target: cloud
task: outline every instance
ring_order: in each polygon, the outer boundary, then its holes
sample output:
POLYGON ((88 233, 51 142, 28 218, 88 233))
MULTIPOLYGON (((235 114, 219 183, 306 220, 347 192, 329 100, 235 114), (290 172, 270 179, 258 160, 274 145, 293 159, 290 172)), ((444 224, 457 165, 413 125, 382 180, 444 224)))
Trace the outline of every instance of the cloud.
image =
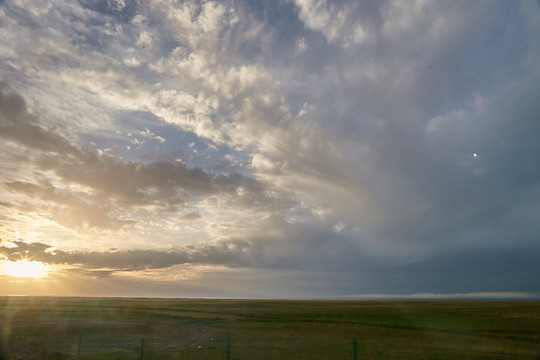
MULTIPOLYGON (((363 281, 363 291, 378 293, 377 286, 393 293, 448 293, 426 274, 432 273, 456 293, 499 290, 520 292, 533 287, 528 279, 513 289, 499 289, 487 273, 479 277, 493 288, 484 287, 479 279, 462 288, 439 272, 433 259, 455 264, 473 252, 490 270, 499 268, 482 250, 518 252, 535 247, 540 228, 535 225, 540 179, 534 156, 540 151, 538 139, 538 48, 533 40, 540 24, 532 18, 539 5, 531 1, 518 5, 501 2, 443 3, 432 1, 292 1, 268 3, 197 1, 155 1, 148 7, 135 2, 56 3, 49 9, 24 11, 24 2, 16 1, 0 6, 0 18, 6 35, 0 39, 0 73, 6 82, 0 89, 1 187, 5 211, 2 236, 11 241, 27 240, 45 244, 57 239, 66 259, 74 259, 74 249, 83 249, 78 258, 90 268, 123 260, 101 254, 100 247, 110 242, 135 261, 147 251, 150 258, 164 257, 162 268, 149 261, 148 268, 162 269, 189 264, 210 264, 240 276, 241 267, 266 270, 282 280, 280 268, 309 283, 317 276, 334 293, 348 294, 363 281), (403 267, 409 289, 392 280, 403 267), (342 288, 333 285, 341 274, 349 274, 342 288), (188 251, 172 251, 177 247, 194 246, 188 251)), ((457 279, 468 275, 453 272, 457 279)))
POLYGON ((139 131, 139 135, 140 133, 143 137, 147 137, 158 141, 162 143, 166 143, 166 139, 152 132, 148 129, 143 130, 145 131, 139 131))
POLYGON ((29 198, 40 199, 44 204, 38 207, 33 211, 40 211, 43 216, 67 227, 82 228, 86 226, 107 229, 117 229, 125 225, 134 223, 132 221, 119 219, 109 216, 113 208, 106 206, 100 206, 91 203, 85 202, 80 194, 67 193, 59 191, 51 184, 45 181, 37 184, 16 181, 5 183, 6 188, 11 191, 23 194, 29 198))
POLYGON ((108 5, 112 10, 119 11, 123 10, 126 6, 125 1, 123 0, 108 0, 108 5))
MULTIPOLYGON (((231 200, 231 205, 243 207, 266 206, 267 199, 263 185, 255 179, 234 173, 216 175, 208 173, 200 168, 189 168, 183 163, 167 161, 155 161, 144 164, 122 160, 107 153, 92 152, 75 146, 62 136, 41 126, 35 116, 30 114, 23 99, 19 96, 6 90, 4 85, 0 100, 2 127, 1 137, 32 151, 31 155, 23 151, 19 160, 27 166, 32 166, 38 181, 6 181, 4 185, 8 191, 19 194, 35 205, 42 216, 65 226, 81 229, 87 227, 114 230, 140 221, 134 214, 130 214, 132 209, 142 208, 168 210, 175 209, 177 213, 201 196, 221 196, 225 199, 231 195, 241 196, 231 200), (51 182, 52 177, 57 184, 51 182)), ((146 137, 155 137, 155 134, 146 129, 140 132, 146 137)), ((190 215, 180 215, 185 220, 197 218, 190 215)))
POLYGON ((177 265, 192 264, 224 265, 235 267, 248 264, 240 252, 236 252, 225 246, 210 246, 199 249, 190 248, 185 250, 158 251, 154 250, 132 250, 82 251, 63 251, 46 244, 38 243, 27 243, 20 241, 13 241, 0 247, 0 254, 7 260, 15 261, 24 258, 44 262, 50 265, 65 265, 81 267, 86 271, 106 271, 110 274, 120 271, 130 271, 135 272, 148 269, 162 269, 177 265))
POLYGON ((49 2, 45 1, 36 1, 18 0, 12 1, 17 7, 26 9, 28 11, 34 16, 40 16, 48 13, 52 6, 49 2))
POLYGON ((343 45, 360 44, 367 40, 369 36, 367 32, 363 27, 361 21, 350 16, 351 13, 355 13, 358 7, 350 3, 336 2, 328 2, 325 0, 295 0, 295 4, 298 9, 299 17, 308 28, 321 33, 329 43, 338 39, 343 41, 343 45))
POLYGON ((319 298, 408 298, 412 299, 497 298, 536 298, 540 290, 536 282, 538 247, 528 249, 524 251, 463 252, 440 256, 428 261, 398 267, 351 256, 351 262, 342 261, 347 258, 334 251, 336 243, 322 234, 318 239, 307 240, 313 245, 317 243, 321 246, 320 253, 309 251, 309 247, 298 247, 307 252, 303 258, 311 257, 311 264, 290 262, 281 254, 272 251, 284 248, 269 241, 257 243, 233 241, 205 247, 162 250, 140 250, 62 251, 41 243, 27 243, 20 241, 5 243, 0 247, 0 257, 13 261, 23 258, 48 263, 54 270, 50 275, 51 279, 60 280, 63 275, 76 279, 101 279, 105 285, 114 283, 120 279, 126 284, 135 281, 141 294, 166 286, 170 287, 169 297, 184 294, 195 284, 212 290, 212 296, 284 297, 319 298), (334 262, 333 266, 328 266, 330 257, 334 262))
POLYGON ((27 112, 25 101, 22 97, 12 92, 7 91, 7 87, 3 82, 0 86, 0 120, 2 121, 0 125, 2 130, 0 136, 9 141, 14 141, 30 148, 44 152, 53 152, 70 154, 76 152, 75 148, 67 141, 63 138, 55 133, 42 128, 35 117, 27 112))

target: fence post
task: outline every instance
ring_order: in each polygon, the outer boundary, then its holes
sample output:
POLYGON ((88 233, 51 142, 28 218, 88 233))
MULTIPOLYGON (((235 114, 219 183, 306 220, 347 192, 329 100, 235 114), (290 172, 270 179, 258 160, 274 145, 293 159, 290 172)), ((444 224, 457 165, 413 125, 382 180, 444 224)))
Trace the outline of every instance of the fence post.
POLYGON ((144 342, 144 338, 141 339, 140 355, 140 360, 143 360, 143 356, 144 342))
POLYGON ((358 360, 357 349, 357 341, 355 338, 353 341, 353 358, 354 360, 358 360))
POLYGON ((79 339, 77 354, 77 358, 81 357, 80 356, 81 347, 82 343, 82 334, 80 334, 79 339))
POLYGON ((230 360, 230 355, 231 351, 230 346, 230 335, 227 335, 227 360, 230 360))

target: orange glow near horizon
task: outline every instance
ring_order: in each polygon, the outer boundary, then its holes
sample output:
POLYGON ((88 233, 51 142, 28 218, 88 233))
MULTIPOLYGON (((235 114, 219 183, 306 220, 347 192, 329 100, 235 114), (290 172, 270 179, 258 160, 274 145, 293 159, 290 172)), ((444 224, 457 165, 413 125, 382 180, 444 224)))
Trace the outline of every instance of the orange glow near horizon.
POLYGON ((15 261, 3 260, 0 261, 0 275, 6 275, 16 277, 21 277, 38 279, 44 277, 48 274, 49 270, 49 266, 41 262, 37 261, 30 261, 26 259, 22 260, 15 261))

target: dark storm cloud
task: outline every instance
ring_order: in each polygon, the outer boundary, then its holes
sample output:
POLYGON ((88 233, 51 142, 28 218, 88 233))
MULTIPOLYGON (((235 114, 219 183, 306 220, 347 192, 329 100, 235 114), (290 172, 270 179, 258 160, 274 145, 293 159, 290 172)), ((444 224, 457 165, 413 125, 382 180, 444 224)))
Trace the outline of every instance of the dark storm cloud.
POLYGON ((378 289, 371 289, 371 292, 398 293, 411 293, 433 292, 437 293, 482 292, 496 291, 505 292, 516 292, 525 289, 532 293, 540 294, 540 284, 536 275, 540 270, 538 259, 540 255, 540 249, 537 245, 518 249, 492 250, 487 249, 452 252, 440 255, 428 260, 382 272, 378 278, 378 289))

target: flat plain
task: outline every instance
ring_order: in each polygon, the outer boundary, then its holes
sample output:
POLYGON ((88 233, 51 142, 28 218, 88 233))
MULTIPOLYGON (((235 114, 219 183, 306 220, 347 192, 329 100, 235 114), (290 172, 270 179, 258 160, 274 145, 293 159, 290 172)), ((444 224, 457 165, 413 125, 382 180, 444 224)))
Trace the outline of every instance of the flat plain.
POLYGON ((0 297, 0 360, 9 359, 75 359, 88 360, 111 359, 115 360, 186 359, 216 360, 315 359, 351 360, 362 359, 540 359, 540 301, 329 301, 120 298, 18 297, 0 297))

